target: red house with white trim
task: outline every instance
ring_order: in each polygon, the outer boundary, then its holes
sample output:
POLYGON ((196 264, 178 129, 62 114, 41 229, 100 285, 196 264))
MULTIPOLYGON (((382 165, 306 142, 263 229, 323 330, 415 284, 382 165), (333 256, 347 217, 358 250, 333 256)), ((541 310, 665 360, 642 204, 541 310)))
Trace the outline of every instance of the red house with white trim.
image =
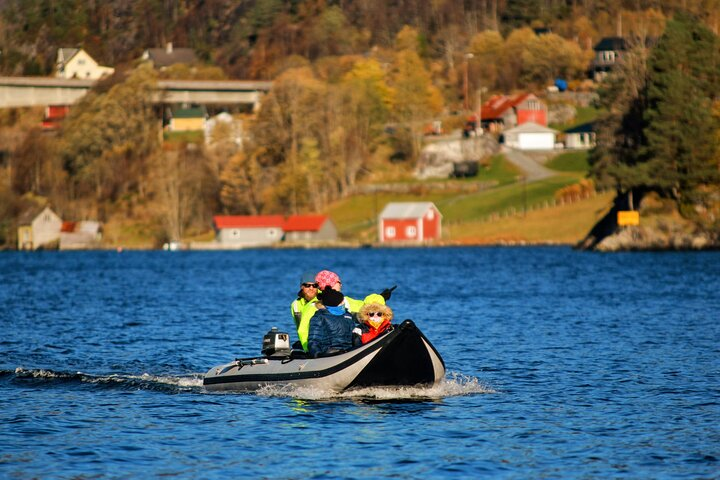
POLYGON ((441 239, 442 231, 441 227, 442 215, 432 202, 394 202, 386 205, 379 217, 379 242, 384 243, 419 243, 441 239))
POLYGON ((292 242, 314 242, 333 241, 337 240, 337 230, 334 224, 330 218, 324 215, 292 215, 286 219, 283 229, 285 233, 285 241, 292 242))

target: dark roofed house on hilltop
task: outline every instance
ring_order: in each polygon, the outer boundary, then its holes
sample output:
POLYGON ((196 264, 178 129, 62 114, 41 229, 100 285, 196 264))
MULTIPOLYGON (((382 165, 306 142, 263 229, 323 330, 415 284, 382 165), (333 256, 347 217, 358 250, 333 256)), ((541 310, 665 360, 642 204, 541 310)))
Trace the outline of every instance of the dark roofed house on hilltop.
POLYGON ((144 51, 141 57, 142 61, 151 61, 154 67, 161 70, 175 64, 195 64, 198 60, 193 49, 189 48, 174 48, 172 43, 168 42, 165 48, 151 48, 144 51))
POLYGON ((288 217, 284 225, 285 241, 292 242, 314 242, 333 241, 337 240, 337 230, 334 224, 330 218, 324 215, 294 215, 288 217))
POLYGON ((598 81, 603 80, 616 64, 622 56, 626 49, 626 43, 623 37, 604 37, 594 46, 595 56, 591 66, 591 76, 593 80, 598 81))

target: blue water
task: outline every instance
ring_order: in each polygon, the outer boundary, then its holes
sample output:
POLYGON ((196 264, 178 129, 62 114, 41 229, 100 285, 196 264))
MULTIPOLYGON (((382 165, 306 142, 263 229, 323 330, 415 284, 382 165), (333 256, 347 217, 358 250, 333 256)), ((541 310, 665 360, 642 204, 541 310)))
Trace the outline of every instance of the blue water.
POLYGON ((0 253, 0 478, 135 478, 139 477, 220 478, 720 478, 720 252, 603 254, 576 252, 566 248, 449 248, 445 249, 266 250, 228 252, 0 253), (390 302, 398 320, 412 317, 443 356, 448 370, 446 382, 432 389, 375 389, 340 395, 314 390, 268 389, 257 394, 209 393, 202 388, 202 374, 216 364, 259 353, 263 334, 274 325, 292 332, 289 310, 302 270, 329 267, 341 274, 345 293, 357 297, 398 284, 390 302))

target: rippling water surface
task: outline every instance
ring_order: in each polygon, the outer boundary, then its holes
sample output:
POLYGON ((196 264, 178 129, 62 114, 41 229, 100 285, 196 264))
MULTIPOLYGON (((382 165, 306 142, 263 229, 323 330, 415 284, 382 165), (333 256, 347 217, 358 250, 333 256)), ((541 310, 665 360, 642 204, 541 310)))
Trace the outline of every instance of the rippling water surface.
POLYGON ((446 249, 262 250, 232 252, 0 253, 0 478, 156 477, 207 478, 480 478, 718 478, 720 474, 720 253, 590 254, 563 248, 450 248, 446 249), (332 268, 342 276, 344 293, 357 297, 398 284, 390 303, 398 320, 412 317, 444 357, 448 373, 444 383, 431 389, 371 389, 339 395, 308 389, 269 388, 256 394, 208 393, 202 388, 202 374, 213 366, 241 356, 258 355, 263 335, 272 325, 293 332, 289 310, 302 270, 332 268))

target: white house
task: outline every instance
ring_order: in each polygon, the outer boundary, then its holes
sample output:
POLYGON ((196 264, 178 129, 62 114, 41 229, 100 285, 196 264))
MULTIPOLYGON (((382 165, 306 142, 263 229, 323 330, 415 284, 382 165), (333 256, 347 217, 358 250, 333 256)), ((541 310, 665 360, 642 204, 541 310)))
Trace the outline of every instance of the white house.
POLYGON ((60 78, 97 79, 110 75, 114 72, 114 68, 99 65, 89 54, 82 49, 74 48, 59 48, 56 63, 56 77, 60 78))
POLYGON ((62 220, 51 208, 46 206, 28 210, 21 215, 18 221, 18 250, 35 250, 41 248, 54 247, 53 244, 59 240, 62 226, 62 220))
POLYGON ((284 217, 280 215, 218 215, 213 217, 217 243, 224 248, 235 248, 252 247, 273 245, 282 241, 284 233, 283 228, 285 221, 284 217))
POLYGON ((504 132, 504 142, 506 146, 522 150, 552 150, 555 148, 556 136, 559 131, 531 122, 527 122, 504 132))
POLYGON ((592 123, 585 123, 572 128, 565 131, 565 148, 570 149, 589 149, 594 147, 596 143, 596 134, 594 131, 592 123))

